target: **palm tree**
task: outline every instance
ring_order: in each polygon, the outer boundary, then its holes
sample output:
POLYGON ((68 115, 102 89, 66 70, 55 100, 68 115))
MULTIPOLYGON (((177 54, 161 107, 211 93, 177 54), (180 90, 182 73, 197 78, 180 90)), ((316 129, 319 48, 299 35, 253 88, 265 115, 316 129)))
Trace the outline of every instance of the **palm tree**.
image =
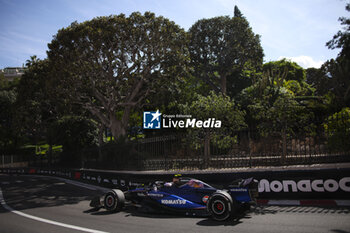
POLYGON ((29 59, 27 60, 26 61, 26 67, 28 67, 28 68, 37 62, 41 60, 35 55, 31 56, 30 57, 30 61, 29 59))

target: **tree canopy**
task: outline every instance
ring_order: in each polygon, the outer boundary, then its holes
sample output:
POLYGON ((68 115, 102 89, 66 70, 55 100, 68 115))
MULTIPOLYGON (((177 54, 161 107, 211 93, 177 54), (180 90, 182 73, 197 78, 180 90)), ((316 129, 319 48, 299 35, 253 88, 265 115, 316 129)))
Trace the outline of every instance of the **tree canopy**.
MULTIPOLYGON (((263 50, 260 44, 260 36, 254 34, 247 20, 243 17, 237 8, 235 12, 236 17, 223 16, 206 19, 202 19, 196 22, 189 30, 189 49, 191 60, 191 64, 194 70, 194 76, 202 79, 209 85, 212 90, 226 94, 231 86, 239 85, 240 77, 244 68, 247 63, 251 64, 253 67, 258 68, 262 65, 263 57, 263 50)), ((230 93, 231 96, 238 93, 230 93)))
MULTIPOLYGON (((344 31, 339 31, 334 35, 332 40, 328 41, 326 44, 330 49, 341 48, 341 52, 339 53, 338 57, 347 57, 347 59, 350 59, 350 18, 342 17, 340 17, 339 20, 341 23, 341 25, 344 25, 344 31)), ((347 3, 346 8, 346 10, 350 12, 350 3, 347 3)))
POLYGON ((116 16, 100 17, 81 23, 72 23, 69 27, 59 30, 49 45, 48 57, 52 61, 53 67, 52 75, 56 87, 60 90, 60 94, 85 108, 104 125, 110 129, 115 138, 125 135, 132 109, 142 106, 143 102, 149 94, 163 87, 169 86, 181 75, 186 57, 185 31, 173 22, 163 17, 156 17, 153 13, 147 12, 143 15, 137 12, 127 17, 122 14, 116 16), (117 112, 122 113, 118 117, 117 112))

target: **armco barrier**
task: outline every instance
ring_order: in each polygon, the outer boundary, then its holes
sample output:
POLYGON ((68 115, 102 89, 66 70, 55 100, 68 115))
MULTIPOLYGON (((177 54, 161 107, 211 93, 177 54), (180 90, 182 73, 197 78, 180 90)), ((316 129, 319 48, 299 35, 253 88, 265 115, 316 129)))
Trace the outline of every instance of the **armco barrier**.
MULTIPOLYGON (((341 168, 337 169, 319 169, 297 170, 252 171, 226 172, 222 171, 216 172, 185 172, 181 175, 187 176, 202 180, 220 188, 238 178, 246 178, 253 177, 259 181, 259 197, 265 199, 350 199, 350 168, 341 168)), ((127 189, 131 186, 135 186, 139 184, 145 184, 157 180, 171 180, 174 173, 148 172, 125 172, 79 169, 51 169, 29 168, 0 168, 0 173, 13 174, 30 174, 56 176, 93 184, 103 186, 109 188, 116 188, 127 189)))

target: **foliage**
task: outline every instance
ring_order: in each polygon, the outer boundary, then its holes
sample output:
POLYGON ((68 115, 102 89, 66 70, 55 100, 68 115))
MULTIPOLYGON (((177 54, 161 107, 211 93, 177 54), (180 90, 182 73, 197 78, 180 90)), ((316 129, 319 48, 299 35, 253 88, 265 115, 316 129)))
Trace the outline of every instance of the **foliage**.
POLYGON ((339 58, 335 60, 331 59, 322 65, 321 69, 323 73, 327 78, 328 82, 327 81, 329 91, 333 93, 335 97, 335 103, 340 109, 346 106, 350 106, 350 60, 346 59, 339 58))
POLYGON ((322 96, 322 95, 326 95, 329 91, 330 83, 331 81, 324 72, 324 70, 320 68, 309 68, 307 69, 306 70, 306 81, 311 87, 315 89, 315 95, 322 96))
POLYGON ((14 147, 14 135, 15 135, 13 123, 13 119, 12 117, 15 111, 14 106, 15 100, 16 102, 17 95, 16 91, 14 89, 10 90, 1 90, 0 88, 0 148, 3 149, 8 150, 10 147, 14 147))
POLYGON ((332 115, 328 117, 327 121, 324 125, 324 128, 326 133, 328 137, 328 145, 331 150, 340 151, 349 151, 350 149, 350 109, 348 106, 347 108, 343 108, 340 112, 335 113, 332 115))
POLYGON ((212 140, 214 144, 220 148, 227 148, 233 145, 232 144, 237 142, 237 139, 233 132, 240 130, 246 126, 244 119, 245 112, 240 110, 238 105, 229 97, 222 94, 221 93, 217 94, 215 92, 211 91, 209 95, 205 97, 198 94, 196 100, 189 104, 182 105, 183 112, 186 114, 192 115, 192 117, 201 120, 206 120, 210 118, 214 118, 222 121, 221 128, 207 129, 203 128, 199 129, 188 129, 189 137, 193 143, 197 148, 203 145, 202 141, 204 140, 205 136, 209 135, 212 140))
POLYGON ((81 155, 82 148, 90 147, 96 145, 98 140, 97 137, 97 128, 95 124, 91 120, 78 116, 64 116, 52 125, 53 136, 53 140, 54 144, 63 145, 63 155, 62 162, 72 165, 81 165, 77 163, 81 155))
MULTIPOLYGON (((340 48, 342 49, 338 56, 339 57, 344 57, 348 59, 350 59, 350 18, 340 17, 339 20, 341 23, 341 25, 344 25, 344 31, 339 31, 334 35, 332 40, 329 41, 325 44, 331 49, 340 48)), ((350 12, 350 3, 347 3, 346 8, 346 10, 350 12)))
MULTIPOLYGON (((350 18, 341 17, 339 20, 344 27, 344 31, 339 31, 326 45, 331 49, 340 48, 341 50, 336 59, 332 59, 326 62, 321 68, 322 72, 320 76, 325 76, 329 85, 329 89, 335 96, 335 103, 338 108, 338 110, 344 107, 350 106, 350 18)), ((347 11, 350 11, 350 3, 347 3, 346 8, 347 11)))
POLYGON ((306 75, 304 69, 296 63, 288 60, 287 59, 283 59, 281 60, 268 62, 263 65, 263 71, 265 72, 269 71, 270 73, 278 75, 281 74, 285 73, 285 79, 288 80, 295 80, 299 82, 305 81, 306 79, 306 75))
POLYGON ((234 10, 234 17, 237 17, 242 18, 243 16, 243 15, 239 9, 237 5, 235 5, 234 10))
POLYGON ((127 17, 122 14, 116 16, 100 17, 81 23, 73 23, 68 27, 60 30, 49 45, 48 57, 53 63, 53 82, 56 87, 53 91, 59 91, 58 95, 76 103, 86 109, 105 126, 109 128, 115 138, 125 136, 131 113, 134 109, 141 108, 143 103, 150 94, 163 88, 170 88, 177 78, 181 76, 186 58, 185 31, 173 22, 163 17, 156 17, 153 13, 147 12, 143 15, 136 12, 127 17), (117 116, 116 112, 122 112, 121 117, 117 116))
POLYGON ((13 81, 8 81, 10 80, 6 79, 4 74, 0 72, 0 90, 12 90, 16 88, 19 82, 20 78, 16 77, 13 81))
POLYGON ((31 61, 27 61, 28 67, 23 76, 22 76, 18 86, 18 96, 16 104, 16 114, 14 118, 16 124, 17 132, 28 139, 28 140, 34 144, 40 141, 45 140, 47 124, 54 117, 55 107, 48 97, 49 95, 46 80, 48 77, 50 68, 48 60, 40 60, 33 56, 31 61))
MULTIPOLYGON (((253 33, 247 20, 243 17, 236 17, 222 16, 209 19, 202 19, 196 22, 189 30, 189 50, 191 58, 191 63, 193 67, 194 76, 199 78, 209 85, 212 90, 221 92, 225 94, 229 91, 232 91, 230 87, 240 86, 242 71, 246 63, 250 63, 254 68, 258 69, 262 65, 263 57, 263 51, 260 42, 260 36, 253 33)), ((227 93, 232 97, 238 93, 227 93)), ((237 8, 234 12, 241 15, 237 8)))
POLYGON ((285 82, 282 77, 275 76, 273 77, 265 75, 251 86, 243 90, 239 98, 239 100, 242 105, 248 112, 250 119, 248 118, 247 120, 253 128, 255 125, 257 128, 264 137, 276 132, 285 132, 290 134, 294 134, 301 130, 311 130, 310 126, 308 123, 311 116, 312 118, 312 113, 308 112, 306 107, 295 99, 296 94, 291 90, 296 89, 299 91, 300 87, 298 84, 294 83, 298 88, 290 88, 291 84, 289 81, 285 82))

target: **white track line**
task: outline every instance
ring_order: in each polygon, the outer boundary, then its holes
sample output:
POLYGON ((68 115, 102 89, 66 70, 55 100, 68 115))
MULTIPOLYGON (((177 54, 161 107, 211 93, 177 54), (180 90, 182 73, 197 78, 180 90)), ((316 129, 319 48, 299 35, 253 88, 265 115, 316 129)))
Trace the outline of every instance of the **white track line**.
POLYGON ((23 212, 14 210, 12 207, 8 206, 4 199, 3 194, 1 188, 0 189, 0 202, 3 207, 9 211, 15 214, 34 220, 50 224, 54 225, 68 228, 81 231, 95 233, 105 233, 107 232, 92 229, 86 228, 68 224, 63 223, 46 219, 38 217, 24 213, 23 212))

